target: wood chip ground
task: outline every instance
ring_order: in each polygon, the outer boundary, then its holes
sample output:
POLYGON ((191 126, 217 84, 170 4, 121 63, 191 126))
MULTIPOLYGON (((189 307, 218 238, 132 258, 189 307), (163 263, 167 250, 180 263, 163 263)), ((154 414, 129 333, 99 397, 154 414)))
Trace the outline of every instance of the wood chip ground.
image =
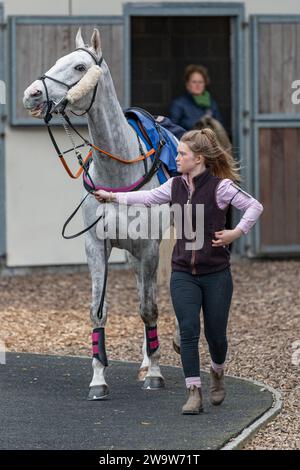
MULTIPOLYGON (((229 346, 226 373, 240 377, 251 378, 270 385, 283 393, 284 405, 283 410, 276 418, 263 428, 245 445, 244 449, 300 449, 300 366, 292 363, 300 360, 300 260, 241 260, 232 264, 234 288, 228 331, 229 346)), ((89 272, 61 273, 40 273, 21 276, 10 276, 0 277, 0 317, 1 321, 0 340, 4 341, 8 351, 60 354, 90 355, 90 339, 91 327, 89 315, 91 285, 89 272)), ((109 315, 106 330, 107 353, 110 359, 141 361, 141 349, 143 325, 139 315, 139 303, 134 275, 131 270, 109 268, 107 299, 109 304, 109 315)), ((167 283, 158 288, 159 323, 158 328, 161 345, 161 364, 181 366, 180 359, 171 346, 174 323, 174 314, 169 294, 169 287, 167 283)), ((209 370, 209 356, 202 329, 200 350, 201 356, 201 368, 209 370)))

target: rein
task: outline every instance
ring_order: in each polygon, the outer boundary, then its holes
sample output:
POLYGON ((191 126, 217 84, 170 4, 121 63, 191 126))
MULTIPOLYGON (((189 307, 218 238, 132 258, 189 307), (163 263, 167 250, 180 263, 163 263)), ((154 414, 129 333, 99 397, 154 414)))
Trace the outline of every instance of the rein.
MULTIPOLYGON (((84 172, 84 178, 83 180, 84 186, 88 193, 70 218, 76 213, 88 194, 93 193, 95 190, 103 188, 100 186, 96 187, 89 173, 89 168, 93 153, 92 149, 117 161, 124 164, 133 164, 143 160, 146 173, 137 181, 128 187, 118 188, 105 188, 114 192, 120 189, 123 191, 132 191, 140 188, 149 181, 159 168, 161 164, 159 157, 163 146, 165 142, 161 135, 157 152, 153 147, 145 153, 142 146, 138 133, 136 133, 140 151, 140 155, 132 160, 127 160, 100 148, 83 137, 78 130, 74 127, 65 111, 68 101, 67 95, 57 103, 50 99, 48 90, 46 80, 51 80, 65 87, 70 90, 81 81, 79 80, 71 84, 68 84, 45 74, 38 78, 42 81, 45 90, 47 103, 47 110, 44 119, 50 138, 60 160, 67 173, 71 178, 76 179, 84 172), (73 148, 65 151, 61 151, 55 138, 51 128, 50 122, 53 116, 53 112, 58 113, 63 120, 62 124, 68 137, 72 143, 73 148), (80 167, 74 175, 65 159, 65 154, 74 151, 80 167), (84 142, 79 145, 75 145, 70 129, 84 142), (148 171, 146 158, 154 154, 154 160, 151 169, 148 171), (88 154, 83 158, 78 149, 86 146, 90 147, 88 154), (58 108, 61 104, 61 109, 58 108)), ((94 53, 84 47, 79 47, 74 50, 81 50, 89 54, 94 60, 96 65, 101 66, 103 59, 102 55, 99 60, 94 53)), ((78 116, 88 113, 94 103, 98 86, 98 81, 94 88, 93 95, 89 107, 81 114, 72 113, 78 116)), ((67 239, 74 238, 84 233, 94 226, 96 222, 84 230, 72 236, 65 236, 65 224, 62 232, 62 236, 67 239)), ((147 134, 146 139, 149 141, 147 134)), ((68 218, 67 223, 71 220, 68 218)))
MULTIPOLYGON (((96 146, 83 137, 71 122, 65 111, 68 102, 67 95, 60 102, 56 103, 49 99, 49 95, 46 80, 51 80, 64 86, 69 90, 77 84, 80 80, 70 85, 44 74, 40 78, 45 89, 47 104, 47 111, 44 119, 50 138, 60 160, 66 171, 71 178, 76 179, 84 172, 84 186, 87 191, 87 193, 80 203, 66 221, 63 226, 62 233, 63 238, 68 239, 73 239, 87 232, 98 223, 100 219, 106 215, 102 213, 92 224, 74 235, 65 235, 65 229, 81 207, 87 197, 97 189, 89 173, 89 167, 93 154, 92 149, 97 150, 98 152, 124 164, 133 164, 144 160, 145 174, 139 180, 128 188, 121 188, 133 191, 137 190, 149 181, 158 170, 162 162, 159 158, 162 148, 165 143, 161 135, 158 150, 151 148, 146 154, 143 150, 138 133, 136 133, 140 151, 140 155, 133 160, 127 160, 123 159, 119 156, 112 154, 96 146), (63 126, 74 148, 62 152, 60 149, 53 134, 50 123, 54 111, 58 113, 63 120, 63 126), (73 174, 63 156, 73 150, 75 153, 80 167, 77 172, 73 174), (81 139, 84 143, 76 146, 71 134, 70 127, 81 139), (87 146, 91 147, 88 153, 83 159, 79 149, 79 148, 87 146), (154 154, 154 160, 152 166, 148 172, 146 158, 154 154), (61 104, 62 109, 58 109, 61 104)), ((107 280, 108 268, 107 237, 104 237, 104 264, 105 268, 103 285, 100 302, 97 312, 97 316, 100 320, 103 315, 103 307, 107 280)), ((78 48, 75 50, 82 50, 88 53, 94 60, 96 65, 100 67, 103 60, 103 55, 99 60, 92 52, 85 48, 78 48)), ((81 114, 72 113, 79 116, 86 114, 91 108, 94 103, 98 86, 98 81, 93 92, 92 98, 89 107, 81 114)), ((110 190, 115 190, 111 187, 110 190)))
MULTIPOLYGON (((73 179, 77 179, 86 169, 86 165, 92 157, 92 150, 89 151, 86 157, 82 158, 81 154, 77 152, 77 148, 85 146, 88 146, 111 158, 124 164, 133 164, 138 162, 144 160, 155 153, 155 148, 150 149, 145 155, 140 144, 141 155, 132 160, 123 159, 119 156, 110 153, 105 150, 98 147, 87 140, 79 133, 72 124, 69 118, 65 113, 65 109, 68 103, 66 96, 59 103, 55 103, 49 99, 49 94, 45 79, 51 80, 68 88, 68 91, 81 81, 79 80, 70 85, 45 74, 38 78, 42 81, 45 90, 47 102, 47 110, 44 120, 51 140, 59 158, 68 175, 73 179), (77 146, 74 145, 72 149, 63 152, 60 150, 52 131, 50 123, 54 109, 58 107, 60 104, 62 108, 59 112, 62 117, 68 126, 80 137, 84 144, 77 146), (77 172, 73 174, 65 160, 64 155, 74 149, 80 166, 77 172)), ((98 84, 98 82, 94 89, 92 99, 90 105, 83 113, 79 114, 71 111, 75 116, 82 116, 90 110, 95 100, 98 84)), ((103 60, 103 56, 98 60, 96 56, 90 51, 84 48, 78 48, 75 50, 82 50, 88 53, 94 60, 96 65, 101 66, 103 60)), ((64 125, 64 127, 70 139, 71 136, 64 125)), ((94 185, 92 189, 96 189, 94 185)))
MULTIPOLYGON (((147 153, 144 153, 141 147, 140 148, 142 155, 140 155, 134 159, 129 161, 118 156, 110 153, 102 149, 90 142, 81 135, 78 130, 74 127, 69 118, 64 112, 60 112, 62 117, 70 128, 81 138, 84 143, 78 146, 74 146, 70 149, 63 152, 59 149, 58 145, 55 139, 49 123, 45 121, 49 135, 54 147, 61 162, 67 173, 71 178, 76 179, 81 175, 83 171, 87 171, 86 165, 92 158, 93 153, 91 149, 97 150, 102 154, 106 155, 111 158, 124 164, 133 164, 138 162, 144 160, 155 153, 155 148, 150 149, 147 153), (80 167, 77 172, 73 174, 66 161, 64 155, 75 149, 76 156, 78 160, 80 167), (91 148, 86 156, 83 159, 80 153, 81 152, 77 152, 77 148, 88 146, 91 148)), ((65 123, 63 123, 64 128, 70 139, 71 139, 71 135, 65 126, 65 123)), ((93 190, 97 188, 93 186, 93 190)), ((89 179, 91 179, 89 175, 89 179)))
MULTIPOLYGON (((124 191, 130 191, 137 190, 149 181, 159 168, 161 164, 159 157, 162 147, 165 143, 161 137, 158 152, 153 147, 145 153, 140 142, 140 137, 136 133, 140 151, 140 155, 132 160, 127 160, 100 148, 83 137, 78 130, 74 127, 65 111, 68 101, 66 96, 56 104, 50 99, 48 89, 46 83, 46 78, 64 86, 69 90, 79 83, 80 79, 71 85, 44 74, 39 78, 42 82, 45 89, 47 104, 47 110, 44 119, 51 141, 63 166, 67 173, 71 178, 76 179, 84 172, 84 188, 90 193, 103 187, 100 186, 96 187, 89 173, 89 167, 93 154, 92 149, 96 150, 101 154, 105 155, 123 164, 133 164, 144 160, 145 173, 138 181, 126 188, 121 188, 124 191), (53 134, 50 123, 54 111, 60 114, 63 121, 63 126, 67 134, 74 147, 65 151, 61 151, 53 134), (74 174, 69 167, 65 159, 65 155, 71 151, 75 152, 79 165, 78 171, 74 174), (83 144, 76 146, 69 128, 83 141, 83 144), (155 156, 150 172, 147 168, 147 158, 153 155, 155 156), (79 149, 86 146, 90 147, 88 154, 83 158, 79 149), (61 109, 57 108, 61 105, 61 109)), ((78 48, 75 50, 82 50, 88 53, 94 60, 96 65, 101 66, 103 60, 103 56, 99 59, 92 52, 85 48, 78 48)), ((88 108, 81 114, 72 113, 78 116, 86 114, 91 108, 94 102, 98 85, 98 81, 93 92, 92 100, 88 108)), ((94 226, 94 224, 86 229, 72 236, 65 236, 65 225, 62 234, 63 238, 74 238, 84 233, 94 226)), ((119 188, 105 188, 116 193, 119 188)))

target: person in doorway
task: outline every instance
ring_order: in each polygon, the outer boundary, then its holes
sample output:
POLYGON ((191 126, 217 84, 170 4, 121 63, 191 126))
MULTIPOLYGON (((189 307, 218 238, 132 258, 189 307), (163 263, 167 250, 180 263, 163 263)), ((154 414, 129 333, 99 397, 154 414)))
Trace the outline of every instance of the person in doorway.
MULTIPOLYGON (((178 204, 182 207, 188 203, 192 209, 191 221, 194 233, 196 230, 196 213, 194 209, 197 204, 204 204, 204 241, 201 249, 187 249, 187 240, 183 229, 181 238, 178 237, 172 253, 172 269, 170 283, 171 298, 179 326, 180 334, 180 352, 186 386, 188 390, 188 398, 182 409, 182 414, 197 414, 203 410, 203 402, 200 373, 200 365, 198 345, 200 336, 200 312, 202 307, 203 312, 205 337, 208 343, 211 360, 210 376, 211 380, 210 397, 212 405, 220 405, 225 397, 224 370, 227 351, 227 325, 233 290, 233 284, 231 272, 229 244, 248 232, 256 222, 263 210, 262 204, 235 183, 240 180, 238 165, 234 158, 220 147, 215 134, 211 129, 187 131, 181 138, 178 144, 176 161, 180 175, 171 178, 160 186, 150 190, 142 190, 135 192, 116 192, 100 190, 94 192, 94 196, 99 202, 112 201, 129 205, 137 203, 147 206, 167 203, 178 204), (245 213, 234 229, 225 229, 226 214, 230 204, 245 213)), ((175 216, 175 227, 177 231, 175 216)))
POLYGON ((217 120, 224 126, 224 122, 216 102, 211 95, 207 88, 210 84, 210 80, 207 69, 204 66, 191 64, 186 67, 184 77, 186 90, 184 94, 173 100, 170 107, 169 117, 174 123, 179 125, 188 130, 193 129, 198 122, 206 115, 208 115, 217 120))

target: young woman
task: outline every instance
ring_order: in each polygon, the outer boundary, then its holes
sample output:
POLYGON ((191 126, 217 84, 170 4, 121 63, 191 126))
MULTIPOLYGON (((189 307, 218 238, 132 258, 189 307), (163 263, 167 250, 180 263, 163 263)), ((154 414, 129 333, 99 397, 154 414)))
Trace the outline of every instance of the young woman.
POLYGON ((170 282, 170 289, 173 306, 179 324, 180 336, 180 351, 186 385, 188 390, 188 398, 182 409, 182 414, 197 414, 203 410, 198 343, 200 335, 200 311, 202 306, 204 321, 204 332, 209 348, 211 359, 210 376, 211 380, 210 397, 212 405, 220 405, 225 398, 224 373, 225 360, 227 352, 227 340, 226 331, 233 289, 230 262, 230 252, 228 245, 243 235, 248 233, 259 217, 263 210, 262 204, 234 183, 240 180, 237 164, 231 155, 220 147, 213 131, 207 128, 202 130, 194 130, 186 132, 179 141, 176 162, 181 175, 173 177, 159 187, 146 191, 112 193, 100 190, 93 193, 98 201, 115 201, 125 204, 141 203, 148 206, 170 202, 179 204, 183 208, 186 203, 191 204, 191 219, 193 232, 196 228, 196 204, 204 204, 204 241, 201 249, 186 249, 186 243, 192 240, 183 236, 177 239, 172 256, 172 270, 170 282), (225 229, 226 214, 230 204, 245 212, 235 229, 225 229))

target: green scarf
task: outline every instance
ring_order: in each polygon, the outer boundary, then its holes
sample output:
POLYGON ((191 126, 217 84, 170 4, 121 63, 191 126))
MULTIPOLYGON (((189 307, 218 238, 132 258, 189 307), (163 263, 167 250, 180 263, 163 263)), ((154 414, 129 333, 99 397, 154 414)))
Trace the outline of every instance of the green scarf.
POLYGON ((201 95, 193 95, 193 97, 197 105, 209 108, 211 105, 211 97, 209 91, 205 90, 201 95))

